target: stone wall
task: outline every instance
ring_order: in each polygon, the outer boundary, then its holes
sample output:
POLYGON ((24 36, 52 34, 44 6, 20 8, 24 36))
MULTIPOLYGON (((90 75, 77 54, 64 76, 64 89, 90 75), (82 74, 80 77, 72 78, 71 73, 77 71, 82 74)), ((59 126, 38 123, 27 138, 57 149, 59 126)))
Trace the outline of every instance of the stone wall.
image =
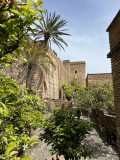
POLYGON ((96 109, 94 109, 92 108, 90 113, 90 111, 85 109, 81 109, 82 115, 85 116, 89 117, 91 120, 92 121, 94 122, 95 126, 95 127, 97 130, 100 136, 106 138, 107 142, 110 144, 115 145, 113 146, 117 146, 117 139, 116 124, 116 120, 115 116, 110 115, 106 114, 108 113, 102 110, 96 109))
POLYGON ((108 83, 106 82, 112 83, 112 74, 110 73, 103 73, 99 74, 87 74, 86 81, 86 86, 90 85, 88 84, 91 83, 108 83))
POLYGON ((120 159, 120 9, 119 11, 108 28, 107 31, 108 32, 109 32, 110 51, 110 53, 106 56, 109 58, 111 58, 112 70, 113 81, 114 95, 115 112, 116 121, 117 133, 117 144, 119 157, 120 159))
POLYGON ((62 84, 64 83, 68 83, 69 79, 68 78, 68 74, 61 61, 51 49, 49 48, 48 52, 47 53, 51 58, 53 62, 55 65, 55 67, 49 64, 48 63, 49 67, 49 70, 47 74, 46 75, 46 79, 47 83, 46 83, 48 87, 47 88, 46 94, 45 92, 43 92, 43 96, 42 97, 46 98, 57 99, 61 97, 62 99, 62 93, 59 92, 61 92, 60 89, 62 84))
POLYGON ((85 70, 86 66, 85 61, 75 62, 70 62, 69 60, 65 60, 64 59, 63 64, 66 69, 68 73, 69 81, 73 79, 77 79, 75 80, 79 83, 78 84, 85 86, 85 70))
MULTIPOLYGON (((40 64, 40 60, 39 56, 35 58, 32 66, 31 73, 29 76, 29 87, 31 91, 38 90, 39 90, 38 95, 39 93, 39 96, 45 99, 55 99, 64 98, 64 94, 61 91, 61 86, 63 83, 67 83, 74 78, 75 78, 75 75, 77 76, 77 80, 79 84, 84 85, 85 85, 85 62, 73 62, 65 63, 65 61, 62 63, 61 61, 53 51, 49 48, 48 47, 48 51, 46 53, 47 56, 48 54, 51 58, 55 66, 49 63, 46 63, 48 70, 46 71, 41 68, 39 64, 40 64), (77 73, 78 74, 75 74, 75 71, 76 69, 77 73)), ((28 68, 26 64, 20 59, 18 59, 18 61, 9 67, 7 71, 4 71, 4 69, 0 69, 0 73, 8 76, 16 81, 18 85, 19 84, 22 85, 23 83, 26 87, 26 81, 28 72, 28 68)), ((27 35, 26 40, 27 38, 27 43, 30 47, 32 43, 32 40, 27 35)), ((38 41, 34 44, 39 46, 43 44, 43 41, 38 41)), ((25 50, 23 50, 23 56, 26 58, 25 50)))
POLYGON ((104 111, 96 109, 92 109, 91 111, 91 115, 89 116, 91 116, 95 123, 95 125, 100 135, 106 137, 106 139, 109 143, 110 144, 115 145, 116 147, 117 143, 115 142, 117 142, 116 138, 117 140, 116 125, 116 120, 115 116, 108 115, 107 113, 104 113, 104 111))
POLYGON ((3 75, 7 76, 14 80, 15 80, 18 85, 25 85, 26 83, 26 77, 27 71, 27 67, 22 61, 21 63, 21 59, 17 59, 19 60, 13 64, 6 70, 2 68, 0 68, 0 74, 3 75))

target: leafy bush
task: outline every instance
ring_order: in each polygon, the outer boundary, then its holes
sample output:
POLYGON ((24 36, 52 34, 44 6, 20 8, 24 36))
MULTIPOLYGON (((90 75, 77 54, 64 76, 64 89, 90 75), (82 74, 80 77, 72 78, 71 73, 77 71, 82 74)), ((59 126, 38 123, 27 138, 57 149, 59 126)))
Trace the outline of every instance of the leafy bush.
POLYGON ((75 97, 75 103, 78 108, 84 108, 86 109, 90 107, 93 108, 105 110, 110 114, 114 115, 115 112, 113 111, 115 110, 114 107, 114 101, 113 90, 113 86, 109 83, 102 84, 102 83, 100 84, 96 83, 92 83, 90 84, 89 84, 88 88, 83 87, 79 87, 79 90, 76 92, 75 97))
POLYGON ((77 79, 72 79, 70 82, 71 86, 77 86, 78 84, 76 80, 77 79))
POLYGON ((87 108, 91 107, 91 105, 92 101, 91 96, 89 93, 88 88, 81 86, 80 86, 78 91, 75 93, 74 98, 75 104, 77 108, 82 108, 89 109, 87 108))
POLYGON ((78 85, 76 80, 74 79, 72 80, 71 80, 69 84, 63 84, 61 88, 65 95, 68 100, 71 100, 73 98, 74 94, 74 92, 78 91, 80 87, 81 88, 82 87, 78 85))
POLYGON ((70 85, 71 84, 63 84, 61 88, 65 95, 68 100, 71 100, 73 95, 73 93, 75 89, 75 87, 70 85))
POLYGON ((62 85, 62 89, 65 94, 67 99, 70 100, 73 98, 74 98, 74 100, 76 107, 81 108, 89 109, 90 107, 93 108, 106 110, 108 113, 109 114, 113 115, 115 114, 114 101, 113 90, 113 86, 109 83, 100 83, 102 84, 97 83, 93 83, 89 84, 88 88, 86 87, 81 86, 77 84, 73 79, 71 82, 71 86, 70 84, 64 84, 62 85))
POLYGON ((91 157, 92 155, 92 151, 88 150, 87 145, 85 144, 83 144, 83 140, 86 136, 86 134, 88 134, 92 127, 92 123, 89 122, 85 120, 79 119, 80 120, 75 119, 76 114, 72 111, 70 111, 66 109, 63 107, 60 108, 56 108, 53 112, 51 117, 45 121, 43 127, 44 131, 45 132, 40 134, 40 140, 44 140, 48 145, 51 144, 52 146, 51 152, 53 156, 53 154, 57 154, 57 157, 63 155, 64 155, 65 159, 66 160, 70 159, 74 159, 78 160, 82 157, 86 158, 87 156, 91 157))
POLYGON ((23 87, 21 87, 15 84, 14 81, 6 77, 0 77, 0 159, 13 159, 18 155, 20 155, 26 147, 25 146, 32 144, 32 140, 36 139, 33 137, 29 138, 29 134, 31 130, 31 127, 36 128, 41 126, 41 123, 43 119, 43 115, 42 113, 45 109, 45 105, 43 101, 39 99, 39 97, 35 95, 34 96, 28 95, 27 90, 23 87))
POLYGON ((93 108, 102 109, 108 111, 108 113, 113 114, 114 114, 114 101, 113 90, 113 86, 109 83, 102 84, 102 83, 100 84, 90 84, 88 87, 89 93, 91 96, 92 102, 92 106, 93 108))

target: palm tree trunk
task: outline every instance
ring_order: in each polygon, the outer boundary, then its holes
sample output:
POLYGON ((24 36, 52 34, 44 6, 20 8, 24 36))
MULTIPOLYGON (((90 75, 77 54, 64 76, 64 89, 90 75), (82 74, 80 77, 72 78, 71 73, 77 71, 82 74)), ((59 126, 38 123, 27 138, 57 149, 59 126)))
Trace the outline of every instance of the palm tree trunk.
POLYGON ((44 39, 45 43, 45 48, 48 49, 48 39, 46 38, 44 39))

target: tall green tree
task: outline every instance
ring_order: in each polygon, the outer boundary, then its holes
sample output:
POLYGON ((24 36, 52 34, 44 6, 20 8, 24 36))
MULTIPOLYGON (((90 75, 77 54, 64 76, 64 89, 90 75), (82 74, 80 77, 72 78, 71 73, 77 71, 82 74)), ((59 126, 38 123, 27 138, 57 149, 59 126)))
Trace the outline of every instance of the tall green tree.
POLYGON ((59 48, 60 49, 62 48, 64 51, 64 48, 62 44, 65 44, 63 45, 68 46, 66 42, 63 40, 62 36, 65 35, 70 36, 70 34, 64 32, 67 30, 62 28, 67 24, 67 21, 63 19, 61 19, 60 15, 56 15, 55 11, 53 14, 47 12, 49 11, 46 10, 44 15, 42 12, 42 17, 43 21, 39 21, 39 24, 37 24, 35 22, 36 27, 37 25, 36 29, 34 29, 36 37, 36 39, 39 39, 44 38, 45 46, 46 48, 48 44, 51 45, 51 42, 55 43, 59 48))

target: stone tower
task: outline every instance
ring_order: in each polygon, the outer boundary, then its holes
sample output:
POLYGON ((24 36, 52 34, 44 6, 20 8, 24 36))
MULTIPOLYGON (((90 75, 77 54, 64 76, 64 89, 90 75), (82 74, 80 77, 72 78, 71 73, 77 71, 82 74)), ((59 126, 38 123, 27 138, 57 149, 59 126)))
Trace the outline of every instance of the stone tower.
POLYGON ((86 65, 85 61, 73 62, 68 61, 70 60, 64 60, 63 63, 63 65, 67 71, 68 75, 68 81, 71 81, 73 79, 77 79, 75 80, 79 83, 78 84, 85 86, 85 69, 86 65))

